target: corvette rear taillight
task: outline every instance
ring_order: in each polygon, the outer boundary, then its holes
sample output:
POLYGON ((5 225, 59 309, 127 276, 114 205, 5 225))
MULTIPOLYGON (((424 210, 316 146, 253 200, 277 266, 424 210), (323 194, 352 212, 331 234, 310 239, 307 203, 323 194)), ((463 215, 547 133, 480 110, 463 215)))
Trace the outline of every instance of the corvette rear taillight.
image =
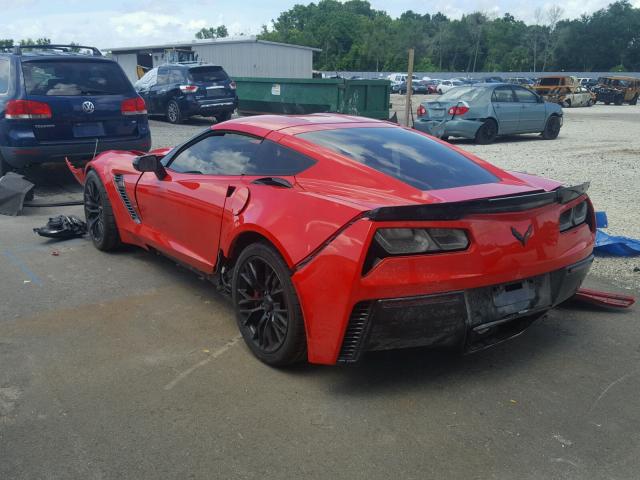
POLYGON ((52 112, 50 107, 47 103, 28 100, 11 100, 7 102, 5 109, 5 119, 48 119, 52 118, 52 112))
POLYGON ((230 88, 234 90, 237 88, 236 82, 235 81, 231 81, 229 85, 230 88))
POLYGON ((194 93, 198 90, 198 86, 196 85, 182 85, 178 88, 184 93, 194 93))
POLYGON ((423 105, 419 105, 419 106, 417 109, 417 115, 418 117, 422 117, 426 115, 427 111, 425 107, 423 105))
POLYGON ((587 221, 589 210, 587 201, 583 201, 572 208, 564 211, 560 216, 559 221, 559 228, 561 232, 563 232, 580 225, 587 221))
POLYGON ((451 107, 450 107, 448 111, 448 114, 452 116, 456 116, 465 114, 469 111, 469 107, 465 105, 459 105, 451 107))
POLYGON ((461 229, 421 228, 381 228, 376 233, 375 238, 379 245, 390 255, 400 255, 463 250, 467 248, 469 244, 469 240, 465 231, 461 229))
POLYGON ((136 115, 147 114, 146 106, 144 100, 139 96, 134 98, 126 99, 121 103, 121 111, 122 115, 136 115))

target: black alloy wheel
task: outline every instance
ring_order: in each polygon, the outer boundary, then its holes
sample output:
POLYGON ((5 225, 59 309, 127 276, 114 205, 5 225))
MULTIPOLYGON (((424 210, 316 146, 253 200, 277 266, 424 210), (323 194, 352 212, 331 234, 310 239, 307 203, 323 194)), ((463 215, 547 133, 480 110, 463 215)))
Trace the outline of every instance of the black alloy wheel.
POLYGON ((235 266, 232 283, 232 293, 238 326, 247 345, 258 358, 269 365, 282 366, 301 361, 306 355, 306 341, 302 315, 298 299, 285 263, 273 248, 263 243, 257 243, 249 246, 241 253, 235 266))
POLYGON ((561 122, 559 116, 553 115, 548 119, 544 130, 541 134, 545 140, 552 140, 557 138, 559 134, 561 127, 561 122))
POLYGON ((171 100, 167 105, 166 117, 169 122, 173 124, 178 124, 182 122, 182 114, 180 108, 178 104, 175 100, 171 100))
POLYGON ((498 126, 495 120, 489 119, 482 124, 476 133, 475 142, 478 144, 484 145, 493 143, 496 139, 498 135, 498 126))
POLYGON ((85 216, 87 223, 88 232, 96 248, 105 251, 113 250, 119 245, 120 241, 111 205, 103 185, 95 171, 90 171, 87 176, 84 188, 84 204, 85 216))

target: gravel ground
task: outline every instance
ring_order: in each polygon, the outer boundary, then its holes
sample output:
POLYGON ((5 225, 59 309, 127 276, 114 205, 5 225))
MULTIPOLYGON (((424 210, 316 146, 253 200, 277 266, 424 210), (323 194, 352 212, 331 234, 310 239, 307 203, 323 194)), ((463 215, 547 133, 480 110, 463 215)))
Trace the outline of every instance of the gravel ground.
MULTIPOLYGON (((607 106, 599 104, 591 108, 565 109, 564 124, 559 137, 553 141, 544 141, 536 135, 522 135, 502 139, 491 145, 481 146, 467 140, 452 140, 455 144, 505 169, 532 173, 569 183, 592 182, 589 192, 597 211, 607 211, 610 234, 640 238, 640 203, 637 197, 640 187, 640 106, 607 106)), ((640 289, 640 272, 633 270, 640 267, 640 258, 630 258, 598 257, 592 269, 592 274, 611 280, 622 287, 636 290, 640 289)), ((201 131, 212 123, 210 119, 196 118, 187 124, 175 126, 159 121, 151 121, 154 147, 175 145, 201 131)), ((404 118, 404 96, 392 95, 393 111, 397 111, 400 121, 404 118)), ((420 95, 413 98, 413 111, 425 96, 420 95)))

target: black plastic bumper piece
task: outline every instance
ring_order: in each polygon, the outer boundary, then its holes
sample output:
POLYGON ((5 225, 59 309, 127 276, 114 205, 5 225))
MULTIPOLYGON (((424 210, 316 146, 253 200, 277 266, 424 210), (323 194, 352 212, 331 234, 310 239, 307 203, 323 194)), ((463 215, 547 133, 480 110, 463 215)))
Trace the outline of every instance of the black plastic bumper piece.
POLYGON ((353 310, 338 359, 338 363, 352 363, 358 361, 364 351, 430 346, 459 348, 466 353, 478 351, 518 335, 550 309, 574 295, 588 273, 594 256, 590 256, 580 262, 552 272, 513 282, 462 291, 422 296, 375 300, 358 303, 353 310))

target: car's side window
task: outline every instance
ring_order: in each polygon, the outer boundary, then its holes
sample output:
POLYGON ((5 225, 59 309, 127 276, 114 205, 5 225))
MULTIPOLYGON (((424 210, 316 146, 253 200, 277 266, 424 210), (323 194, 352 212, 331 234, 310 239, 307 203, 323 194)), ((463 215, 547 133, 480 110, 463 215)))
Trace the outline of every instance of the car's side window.
POLYGON ((305 170, 315 163, 315 160, 291 149, 269 140, 263 140, 252 159, 243 173, 247 175, 284 176, 295 175, 305 170))
POLYGON ((168 83, 171 84, 183 83, 186 80, 185 75, 185 71, 181 69, 175 68, 174 68, 170 70, 169 74, 168 83))
POLYGON ((156 85, 161 86, 159 85, 164 85, 168 84, 169 77, 168 72, 168 68, 164 67, 160 67, 158 70, 157 76, 157 80, 156 85))
POLYGON ((500 103, 509 102, 514 102, 513 90, 509 87, 498 87, 493 91, 492 101, 500 103))
POLYGON ((8 93, 9 84, 10 78, 10 62, 6 59, 0 59, 0 96, 8 93))
POLYGON ((537 96, 532 92, 523 88, 514 88, 515 95, 518 102, 525 103, 537 103, 538 101, 537 96))
POLYGON ((173 171, 181 173, 190 173, 212 175, 240 175, 246 172, 248 166, 260 144, 261 140, 254 137, 233 133, 218 133, 207 136, 179 152, 169 163, 168 168, 173 171))

